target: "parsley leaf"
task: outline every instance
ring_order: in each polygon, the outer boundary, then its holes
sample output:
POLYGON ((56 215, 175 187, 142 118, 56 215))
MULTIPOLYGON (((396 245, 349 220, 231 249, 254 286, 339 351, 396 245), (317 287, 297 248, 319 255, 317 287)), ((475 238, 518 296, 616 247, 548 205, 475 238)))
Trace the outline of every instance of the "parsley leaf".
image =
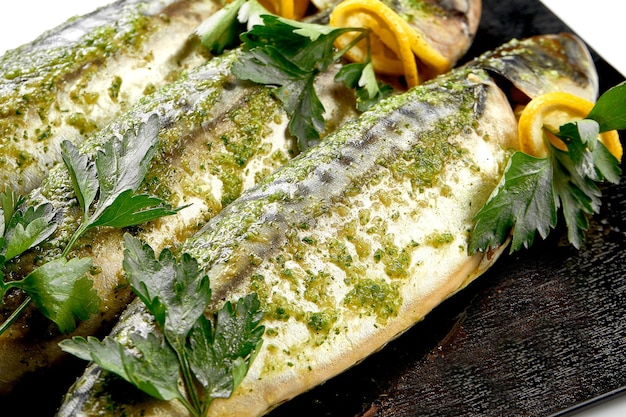
POLYGON ((42 242, 49 237, 57 228, 56 213, 51 205, 46 203, 35 206, 24 206, 23 198, 19 200, 20 206, 8 211, 12 213, 4 229, 4 234, 3 238, 0 242, 0 252, 6 261, 18 256, 42 242))
POLYGON ((89 213, 89 209, 96 197, 98 192, 98 185, 97 172, 94 163, 88 159, 86 155, 80 153, 76 146, 71 142, 65 141, 61 143, 61 155, 65 165, 70 174, 75 194, 82 212, 83 222, 87 221, 89 213))
POLYGON ((102 226, 121 228, 138 225, 164 216, 175 214, 184 207, 179 207, 175 209, 162 205, 162 200, 144 194, 134 195, 132 190, 125 190, 117 196, 112 205, 105 210, 99 218, 90 223, 90 228, 102 226))
POLYGON ((198 268, 197 261, 187 254, 177 258, 170 250, 163 250, 157 258, 151 247, 130 235, 125 235, 124 267, 133 289, 155 317, 155 322, 162 332, 154 332, 143 338, 137 335, 131 335, 132 351, 117 341, 107 338, 100 342, 94 338, 85 339, 78 337, 62 341, 60 345, 61 349, 85 360, 92 360, 108 371, 115 373, 150 395, 165 400, 177 399, 194 415, 205 415, 214 398, 228 398, 245 376, 260 346, 264 328, 259 325, 262 315, 257 294, 249 295, 233 304, 228 302, 215 315, 212 322, 203 314, 210 300, 211 294, 208 276, 198 268), (184 395, 178 388, 180 384, 184 385, 184 395))
POLYGON ((357 110, 362 111, 366 111, 379 101, 391 95, 393 90, 391 86, 383 84, 376 79, 371 61, 366 63, 354 63, 343 65, 336 75, 335 80, 339 82, 343 82, 346 87, 350 89, 356 89, 357 101, 357 110))
POLYGON ((122 357, 128 380, 139 389, 156 398, 167 400, 177 399, 184 400, 184 396, 178 388, 179 374, 179 364, 176 352, 168 346, 163 338, 153 334, 148 334, 146 338, 136 335, 131 336, 132 343, 139 352, 138 356, 132 355, 125 352, 122 357))
POLYGON ((189 359, 191 367, 202 385, 206 387, 211 398, 228 398, 246 374, 249 366, 252 361, 262 342, 261 338, 264 330, 259 324, 262 317, 259 301, 255 294, 250 294, 237 302, 234 307, 229 301, 224 306, 217 314, 215 329, 212 333, 210 321, 202 317, 194 328, 190 335, 190 350, 189 359))
POLYGON ((588 181, 583 177, 579 175, 566 152, 561 152, 557 150, 553 152, 552 156, 555 161, 551 162, 559 168, 555 169, 553 178, 552 191, 558 198, 562 209, 568 230, 568 239, 576 248, 580 248, 583 238, 583 231, 588 228, 588 220, 586 215, 596 213, 600 204, 600 191, 593 181, 588 181))
MULTIPOLYGON (((289 133, 297 139, 298 148, 302 151, 318 142, 325 127, 324 108, 317 94, 314 81, 318 74, 327 70, 329 66, 340 59, 351 47, 355 45, 369 34, 369 30, 361 28, 333 28, 329 26, 290 20, 271 14, 256 1, 236 0, 203 23, 196 32, 204 46, 212 53, 219 52, 232 43, 232 38, 240 23, 248 23, 249 30, 240 35, 243 53, 231 70, 238 78, 276 87, 272 92, 282 103, 290 119, 288 127, 289 133), (335 51, 333 44, 337 38, 346 32, 360 32, 355 40, 347 47, 340 51, 335 51)), ((364 112, 379 100, 391 94, 392 88, 376 81, 369 53, 366 62, 354 65, 336 79, 356 77, 355 82, 346 82, 357 89, 357 109, 364 112)))
POLYGON ((504 243, 513 228, 513 236, 511 246, 511 251, 518 250, 523 246, 528 247, 532 244, 535 231, 539 232, 543 239, 547 236, 550 228, 555 226, 557 220, 555 199, 552 193, 551 186, 553 172, 550 160, 546 158, 536 158, 521 152, 517 152, 512 155, 503 178, 492 196, 475 217, 475 225, 471 237, 469 251, 474 254, 477 250, 484 250, 497 247, 504 243))
POLYGON ((23 198, 20 198, 16 193, 11 190, 4 190, 0 195, 0 236, 4 236, 5 232, 6 226, 11 220, 15 211, 23 202, 23 198))
POLYGON ((125 353, 122 346, 109 337, 105 337, 101 343, 96 337, 90 336, 87 339, 77 336, 71 339, 62 340, 59 344, 64 351, 86 361, 93 361, 97 363, 107 363, 107 369, 112 372, 122 377, 128 381, 122 359, 125 353))
POLYGON ((626 81, 607 90, 597 101, 587 118, 595 121, 599 124, 600 132, 615 130, 622 130, 626 129, 626 112, 623 110, 626 109, 626 81))
POLYGON ((152 115, 145 124, 142 124, 136 134, 131 129, 124 135, 121 141, 114 137, 104 144, 104 149, 98 152, 95 161, 99 187, 99 197, 94 212, 91 217, 91 222, 95 222, 107 209, 115 204, 119 195, 128 190, 136 191, 146 174, 155 151, 158 140, 159 123, 157 115, 152 115))
POLYGON ((332 30, 328 27, 319 25, 310 25, 303 27, 295 22, 288 21, 273 15, 262 15, 264 25, 258 25, 242 35, 243 48, 248 54, 243 54, 233 66, 232 71, 237 77, 258 83, 276 86, 275 95, 283 104, 290 117, 289 132, 297 138, 299 148, 303 150, 310 146, 309 141, 317 141, 325 125, 323 115, 324 109, 315 90, 314 79, 319 72, 324 70, 336 59, 332 45, 337 36, 346 31, 338 29, 332 30), (296 33, 299 29, 303 33, 296 33))
POLYGON ((626 128, 626 120, 623 116, 626 108, 626 89, 622 83, 603 94, 586 119, 562 125, 555 134, 567 145, 567 152, 554 147, 546 138, 549 153, 546 158, 535 158, 517 151, 513 154, 498 186, 487 202, 474 217, 474 227, 470 237, 469 254, 488 250, 503 245, 512 232, 511 253, 523 247, 530 247, 537 232, 543 239, 557 223, 557 210, 561 208, 567 228, 568 241, 576 248, 580 248, 589 224, 588 216, 599 211, 601 203, 601 191, 597 183, 603 181, 619 183, 621 173, 619 162, 597 138, 601 131, 626 128))
POLYGON ((63 143, 62 152, 63 160, 70 173, 77 198, 83 214, 83 221, 72 237, 64 252, 65 256, 78 238, 88 230, 98 226, 121 227, 133 226, 176 213, 184 207, 173 209, 157 198, 144 195, 134 195, 146 174, 157 147, 159 124, 157 115, 152 115, 139 129, 136 133, 130 130, 120 139, 113 137, 103 145, 103 149, 98 151, 94 162, 90 161, 86 156, 80 153, 74 145, 67 141, 63 143))
POLYGON ((203 313, 210 300, 211 294, 208 277, 198 270, 197 262, 187 254, 183 255, 181 261, 176 261, 173 254, 167 249, 163 250, 157 260, 149 245, 142 245, 138 239, 125 234, 125 247, 124 268, 127 273, 131 286, 150 311, 155 317, 157 324, 164 329, 167 340, 180 352, 184 347, 185 338, 198 319, 203 313))
POLYGON ((297 138, 298 149, 303 150, 315 145, 318 141, 320 137, 320 132, 324 131, 325 123, 323 115, 325 110, 315 90, 313 82, 313 78, 309 78, 303 88, 295 98, 298 100, 292 100, 293 95, 287 97, 282 101, 290 103, 294 107, 292 111, 293 115, 288 125, 290 133, 297 138))
POLYGON ((600 180, 605 180, 614 184, 618 184, 620 180, 621 170, 619 166, 619 162, 611 152, 602 143, 598 143, 593 152, 593 161, 600 180))
POLYGON ((154 334, 148 334, 145 339, 137 335, 132 335, 131 338, 138 354, 129 353, 122 344, 106 336, 101 343, 97 338, 90 336, 86 339, 82 337, 76 337, 64 340, 59 343, 62 350, 87 361, 92 361, 98 364, 103 368, 121 377, 138 388, 152 396, 161 400, 184 399, 178 388, 179 374, 178 360, 174 351, 167 345, 163 339, 154 334))
MULTIPOLYGON (((356 31, 361 33, 354 42, 355 44, 367 35, 368 31, 361 28, 332 28, 328 26, 293 21, 268 14, 260 15, 264 24, 253 26, 251 30, 241 35, 243 53, 233 66, 232 71, 238 78, 276 87, 272 92, 282 102, 286 111, 290 118, 289 131, 296 138, 300 151, 304 150, 318 141, 325 127, 324 108, 317 94, 314 81, 318 74, 327 70, 329 66, 338 60, 349 48, 336 52, 333 46, 336 39, 344 33, 356 31)), ((352 79, 358 76, 359 86, 366 89, 367 95, 361 94, 362 98, 360 108, 367 108, 376 100, 384 95, 375 79, 372 68, 368 63, 350 67, 339 79, 344 77, 352 79)), ((383 89, 386 93, 391 90, 383 89)))
POLYGON ((68 332, 76 328, 76 319, 85 320, 92 314, 97 312, 100 300, 96 292, 92 287, 92 281, 84 276, 92 266, 91 258, 75 258, 68 261, 62 257, 44 264, 29 274, 18 286, 30 296, 37 307, 45 316, 57 324, 61 332, 68 332))

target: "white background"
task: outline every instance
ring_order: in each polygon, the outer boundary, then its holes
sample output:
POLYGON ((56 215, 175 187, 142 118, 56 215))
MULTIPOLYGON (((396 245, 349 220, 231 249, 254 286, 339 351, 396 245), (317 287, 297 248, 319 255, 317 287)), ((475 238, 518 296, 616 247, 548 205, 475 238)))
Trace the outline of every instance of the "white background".
POLYGON ((625 34, 624 27, 625 7, 626 3, 622 0, 540 0, 590 45, 601 56, 623 75, 626 76, 626 55, 624 45, 625 34))
POLYGON ((71 17, 89 13, 98 7, 114 2, 111 0, 0 0, 0 55, 7 50, 33 40, 45 30, 53 28, 71 17))
MULTIPOLYGON (((626 52, 623 47, 626 37, 623 30, 624 18, 622 0, 541 0, 606 60, 626 77, 626 52)), ((52 28, 71 17, 89 12, 113 1, 109 0, 3 0, 0 9, 0 54, 34 39, 45 30, 52 28)), ((626 394, 618 398, 589 409, 576 415, 580 417, 592 417, 626 416, 626 394)))

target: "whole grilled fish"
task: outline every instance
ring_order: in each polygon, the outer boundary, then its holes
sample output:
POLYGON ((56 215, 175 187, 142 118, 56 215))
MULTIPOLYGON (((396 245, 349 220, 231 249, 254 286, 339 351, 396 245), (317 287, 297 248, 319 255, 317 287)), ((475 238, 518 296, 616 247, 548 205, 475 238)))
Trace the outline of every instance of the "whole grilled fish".
POLYGON ((0 185, 0 189, 11 188, 24 194, 39 184, 44 175, 60 158, 59 146, 62 140, 67 139, 77 142, 101 128, 144 95, 173 80, 181 72, 203 62, 206 58, 189 37, 197 25, 220 8, 222 4, 217 0, 121 0, 81 17, 71 20, 45 33, 33 42, 7 52, 0 59, 0 185))
MULTIPOLYGON (((309 149, 232 203, 178 249, 195 257, 211 279, 214 303, 208 309, 255 291, 261 300, 266 328, 263 345, 245 379, 230 398, 213 401, 210 416, 258 416, 356 364, 423 318, 432 308, 468 284, 493 264, 502 250, 468 256, 468 236, 473 217, 495 188, 512 151, 517 145, 517 123, 507 95, 494 81, 502 76, 509 79, 509 85, 520 86, 530 98, 546 90, 574 91, 594 100, 597 93, 597 75, 585 46, 573 36, 562 34, 514 41, 448 74, 385 101, 331 133, 319 146, 309 149)), ((117 386, 120 382, 95 365, 90 365, 66 396, 58 416, 184 416, 188 413, 178 402, 162 402, 117 386)), ((111 336, 129 346, 129 334, 146 334, 159 331, 141 303, 136 299, 118 322, 111 336)))

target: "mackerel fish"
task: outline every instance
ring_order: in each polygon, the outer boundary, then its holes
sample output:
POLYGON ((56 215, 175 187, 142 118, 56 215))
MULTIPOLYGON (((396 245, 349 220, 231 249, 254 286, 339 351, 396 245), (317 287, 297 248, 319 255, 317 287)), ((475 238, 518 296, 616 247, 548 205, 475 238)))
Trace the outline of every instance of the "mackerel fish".
POLYGON ((197 25, 221 8, 219 0, 120 0, 81 17, 73 19, 43 34, 32 42, 5 53, 0 60, 0 188, 11 188, 23 194, 38 186, 45 174, 60 158, 60 143, 65 139, 78 143, 104 126, 146 94, 174 80, 178 74, 205 61, 206 56, 190 36, 197 25))
MULTIPOLYGON (((270 88, 236 79, 231 73, 231 66, 238 55, 238 50, 215 58, 189 72, 157 92, 143 99, 132 109, 80 145, 81 152, 93 155, 101 145, 113 136, 120 137, 130 130, 135 130, 155 114, 160 117, 159 147, 141 191, 161 198, 173 207, 189 205, 174 216, 168 216, 134 229, 134 233, 157 248, 179 245, 230 202, 296 154, 295 144, 285 132, 289 120, 281 104, 270 92, 270 88)), ((26 375, 30 384, 51 368, 59 366, 68 356, 59 349, 58 342, 66 337, 33 308, 0 336, 0 394, 11 392, 26 375)), ((123 248, 123 230, 101 227, 83 238, 71 255, 91 257, 98 270, 91 275, 101 301, 100 312, 80 323, 73 335, 94 335, 107 331, 134 296, 127 284, 122 270, 123 248)), ((40 187, 32 191, 28 197, 33 204, 49 203, 66 214, 54 237, 43 249, 22 257, 10 269, 10 277, 22 278, 42 262, 60 255, 81 218, 72 189, 71 181, 64 164, 58 163, 50 172, 40 187)), ((356 115, 354 94, 334 81, 334 71, 330 71, 319 79, 320 97, 327 111, 329 130, 356 115)), ((0 320, 4 321, 22 301, 23 296, 14 296, 0 306, 0 320)))
MULTIPOLYGON (((232 301, 252 292, 258 293, 264 313, 264 342, 245 379, 229 399, 215 399, 208 414, 212 416, 258 416, 355 365, 418 322, 437 305, 470 283, 494 263, 504 248, 468 256, 468 243, 473 217, 494 190, 517 143, 517 122, 508 97, 519 96, 518 83, 530 98, 546 90, 574 91, 595 100, 597 91, 595 68, 583 43, 572 35, 560 34, 513 41, 444 76, 386 100, 330 134, 322 143, 297 157, 230 204, 178 249, 195 257, 210 278, 213 300, 207 311, 214 311, 226 300, 232 301)), ((154 400, 132 388, 92 363, 67 394, 57 416, 187 416, 187 411, 179 403, 154 400)), ((130 334, 159 333, 144 305, 136 299, 122 316, 110 336, 130 347, 130 334)))

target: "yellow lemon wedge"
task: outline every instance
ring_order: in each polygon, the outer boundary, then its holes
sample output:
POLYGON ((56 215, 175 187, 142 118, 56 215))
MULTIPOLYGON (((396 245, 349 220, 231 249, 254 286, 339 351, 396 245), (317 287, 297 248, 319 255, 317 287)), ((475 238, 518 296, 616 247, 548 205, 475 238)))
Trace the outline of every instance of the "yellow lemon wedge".
MULTIPOLYGON (((404 75, 409 88, 421 83, 416 62, 416 56, 425 67, 429 69, 430 76, 444 72, 448 69, 450 64, 440 53, 435 50, 410 26, 408 22, 379 0, 345 0, 336 6, 331 13, 329 23, 330 27, 354 27, 367 28, 371 30, 370 41, 370 51, 372 59, 372 65, 376 73, 397 76, 404 75)), ((364 39, 346 53, 346 58, 354 62, 363 62, 367 56, 367 44, 364 39)), ((338 38, 335 45, 340 50, 349 45, 359 35, 356 33, 347 33, 338 38)))
POLYGON ((259 0, 259 3, 271 13, 288 19, 297 20, 301 19, 306 13, 309 4, 309 0, 259 0))
MULTIPOLYGON (((558 131, 561 125, 585 118, 594 106, 592 102, 571 94, 563 92, 551 92, 537 96, 528 103, 521 113, 518 124, 518 132, 521 151, 537 157, 545 157, 549 153, 544 140, 544 134, 556 148, 567 151, 565 144, 557 137, 548 131, 558 131)), ((623 151, 617 131, 608 131, 600 134, 599 139, 616 158, 621 161, 623 151)))

